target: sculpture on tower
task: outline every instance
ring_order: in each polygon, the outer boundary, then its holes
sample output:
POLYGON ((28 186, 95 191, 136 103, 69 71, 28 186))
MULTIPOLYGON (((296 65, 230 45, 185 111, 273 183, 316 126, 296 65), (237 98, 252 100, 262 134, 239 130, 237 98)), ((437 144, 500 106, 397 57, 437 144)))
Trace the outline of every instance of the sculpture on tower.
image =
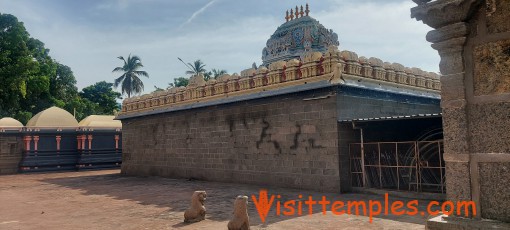
POLYGON ((326 52, 328 47, 332 45, 339 46, 338 35, 331 30, 326 28, 316 20, 309 16, 309 7, 307 3, 305 8, 296 6, 295 9, 290 9, 290 15, 288 10, 285 17, 286 22, 277 29, 267 42, 262 54, 263 65, 266 66, 270 63, 277 61, 287 61, 293 59, 293 58, 300 59, 305 52, 326 52))

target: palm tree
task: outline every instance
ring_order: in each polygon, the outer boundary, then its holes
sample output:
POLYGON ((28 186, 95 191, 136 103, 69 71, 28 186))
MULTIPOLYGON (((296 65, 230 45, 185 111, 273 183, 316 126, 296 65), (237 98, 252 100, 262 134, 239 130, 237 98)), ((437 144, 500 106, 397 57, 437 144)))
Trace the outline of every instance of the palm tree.
POLYGON ((227 74, 227 71, 223 69, 222 70, 216 69, 212 69, 212 77, 213 75, 214 79, 216 79, 220 76, 224 74, 227 74))
POLYGON ((194 61, 193 64, 189 63, 187 65, 192 69, 187 71, 186 70, 186 74, 197 75, 202 74, 206 74, 207 70, 203 67, 207 66, 199 59, 199 60, 194 61))
POLYGON ((143 66, 139 57, 135 55, 133 56, 130 54, 128 57, 127 61, 121 56, 117 57, 121 60, 124 61, 124 65, 121 67, 117 67, 111 72, 124 72, 121 76, 115 79, 114 84, 115 89, 120 85, 121 85, 122 94, 126 93, 130 99, 131 94, 137 94, 143 91, 144 87, 143 83, 140 79, 139 76, 149 77, 148 72, 138 70, 143 66))

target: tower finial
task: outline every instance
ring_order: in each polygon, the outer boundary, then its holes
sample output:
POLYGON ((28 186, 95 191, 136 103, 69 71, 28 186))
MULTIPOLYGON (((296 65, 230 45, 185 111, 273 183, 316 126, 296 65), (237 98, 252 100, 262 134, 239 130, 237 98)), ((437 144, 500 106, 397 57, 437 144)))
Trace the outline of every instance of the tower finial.
POLYGON ((289 20, 289 12, 287 9, 286 14, 286 16, 285 17, 287 23, 289 20))
POLYGON ((295 12, 296 20, 299 16, 299 13, 298 8, 296 5, 295 12))
POLYGON ((292 8, 290 11, 290 20, 293 20, 294 17, 293 10, 292 8))
POLYGON ((306 5, 306 11, 305 9, 306 16, 308 16, 310 11, 309 8, 309 6, 307 2, 306 5))
POLYGON ((303 17, 304 13, 303 11, 303 7, 301 4, 300 9, 300 17, 303 17))

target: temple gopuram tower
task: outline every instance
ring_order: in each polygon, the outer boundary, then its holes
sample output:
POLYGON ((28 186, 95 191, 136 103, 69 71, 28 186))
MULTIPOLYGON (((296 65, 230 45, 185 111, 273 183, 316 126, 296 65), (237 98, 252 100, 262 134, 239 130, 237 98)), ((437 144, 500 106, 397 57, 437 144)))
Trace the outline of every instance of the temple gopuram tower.
POLYGON ((331 30, 327 29, 315 19, 309 16, 310 11, 307 3, 306 6, 306 10, 303 12, 303 5, 300 8, 290 9, 290 16, 288 10, 285 17, 286 22, 280 26, 276 30, 267 42, 265 47, 262 52, 262 57, 263 65, 266 66, 270 63, 282 60, 286 61, 294 58, 298 59, 302 59, 305 52, 316 51, 325 53, 330 46, 339 46, 338 35, 331 30))

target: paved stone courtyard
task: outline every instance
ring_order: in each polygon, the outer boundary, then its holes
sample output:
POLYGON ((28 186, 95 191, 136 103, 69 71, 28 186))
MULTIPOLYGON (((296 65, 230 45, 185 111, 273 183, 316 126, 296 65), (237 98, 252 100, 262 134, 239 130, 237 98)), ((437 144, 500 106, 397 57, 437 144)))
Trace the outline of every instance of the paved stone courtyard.
MULTIPOLYGON (((0 229, 225 229, 233 211, 233 203, 236 196, 240 194, 247 195, 258 194, 260 186, 181 180, 153 177, 149 178, 120 176, 120 170, 107 170, 105 171, 93 171, 0 176, 0 229), (208 195, 205 205, 207 209, 206 221, 190 224, 183 224, 183 213, 189 207, 191 193, 196 190, 206 190, 208 195)), ((320 214, 320 206, 314 209, 315 214, 311 216, 306 215, 297 217, 276 216, 274 205, 265 223, 262 223, 251 198, 248 207, 252 229, 423 229, 427 216, 383 216, 370 223, 368 217, 349 215, 336 216, 329 212, 325 215, 320 214)), ((312 195, 316 201, 323 195, 330 200, 366 200, 373 199, 384 200, 381 195, 323 193, 276 188, 267 188, 270 194, 282 194, 282 200, 295 199, 300 193, 305 196, 312 195)), ((426 201, 420 201, 419 209, 424 210, 426 201)))

